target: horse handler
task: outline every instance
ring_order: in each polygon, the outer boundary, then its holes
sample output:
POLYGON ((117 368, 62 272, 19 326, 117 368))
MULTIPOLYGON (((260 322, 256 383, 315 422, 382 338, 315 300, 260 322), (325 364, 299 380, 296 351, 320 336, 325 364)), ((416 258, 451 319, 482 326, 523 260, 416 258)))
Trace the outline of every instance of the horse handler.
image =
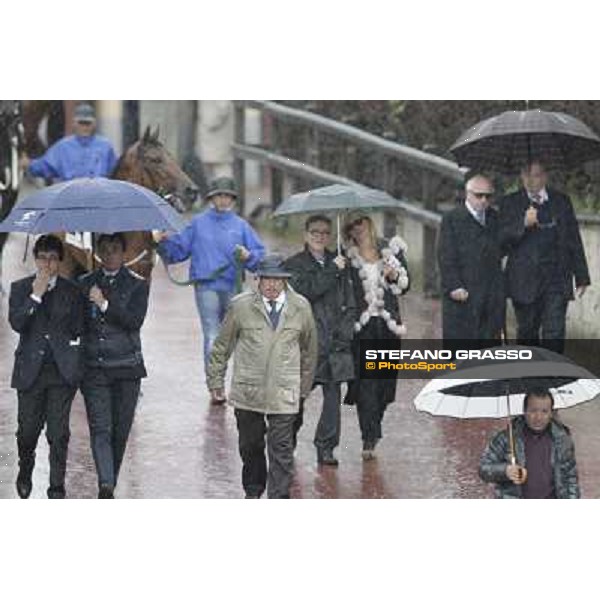
POLYGON ((271 254, 262 260, 256 272, 259 279, 257 291, 243 293, 233 298, 213 347, 208 370, 208 386, 210 391, 223 396, 224 380, 229 357, 234 353, 234 370, 229 400, 234 407, 239 436, 239 451, 243 463, 242 483, 247 498, 260 498, 266 487, 269 498, 289 498, 293 469, 294 424, 298 414, 301 400, 307 397, 311 391, 318 353, 317 332, 311 308, 307 300, 287 287, 287 279, 292 275, 283 269, 280 257, 271 254), (265 453, 265 435, 268 455, 268 471, 265 453))
POLYGON ((98 499, 112 499, 139 396, 141 378, 146 376, 141 346, 140 332, 147 310, 149 288, 145 279, 123 267, 123 259, 126 243, 123 234, 116 233, 111 235, 104 234, 98 237, 97 248, 103 267, 81 278, 82 289, 89 300, 85 313, 84 345, 85 375, 81 388, 84 396, 90 431, 92 452, 98 476, 99 490, 98 499))

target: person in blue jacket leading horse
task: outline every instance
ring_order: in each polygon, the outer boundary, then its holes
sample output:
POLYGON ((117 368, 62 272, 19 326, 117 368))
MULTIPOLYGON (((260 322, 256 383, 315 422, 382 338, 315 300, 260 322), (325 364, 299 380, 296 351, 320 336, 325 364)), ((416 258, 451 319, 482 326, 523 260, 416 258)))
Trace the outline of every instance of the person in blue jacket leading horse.
MULTIPOLYGON (((236 281, 240 277, 242 268, 254 271, 265 253, 265 247, 254 229, 241 217, 232 210, 238 195, 233 179, 221 176, 212 182, 206 197, 211 206, 192 219, 185 229, 177 234, 159 234, 158 253, 166 263, 179 263, 191 257, 189 281, 194 283, 196 304, 202 326, 205 373, 210 359, 210 353, 231 298, 236 292, 236 281)), ((211 393, 211 404, 223 404, 226 398, 220 393, 211 393)))

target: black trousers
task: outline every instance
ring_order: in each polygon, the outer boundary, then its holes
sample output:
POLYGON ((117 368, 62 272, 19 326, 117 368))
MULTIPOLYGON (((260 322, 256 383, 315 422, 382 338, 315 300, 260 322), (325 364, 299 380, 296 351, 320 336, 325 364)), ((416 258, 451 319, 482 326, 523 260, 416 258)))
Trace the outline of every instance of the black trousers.
MULTIPOLYGON (((339 445, 341 425, 341 382, 327 382, 321 384, 323 396, 323 401, 321 413, 314 437, 314 445, 319 450, 332 450, 339 445)), ((303 423, 304 401, 302 399, 299 412, 294 422, 294 449, 296 446, 297 438, 297 434, 303 423)))
POLYGON ((71 408, 76 388, 66 384, 55 364, 44 364, 33 386, 26 390, 18 390, 18 428, 16 432, 20 472, 26 479, 31 477, 35 463, 35 452, 41 431, 46 423, 46 435, 49 447, 49 461, 50 471, 48 497, 60 498, 65 496, 65 480, 68 446, 70 435, 69 421, 71 408))
POLYGON ((533 303, 523 304, 512 301, 517 321, 517 343, 525 345, 541 345, 561 354, 564 350, 566 314, 568 302, 561 290, 557 290, 552 286, 543 291, 533 303), (540 329, 543 342, 540 342, 540 329))
POLYGON ((242 485, 247 496, 261 496, 266 489, 269 498, 290 498, 290 487, 293 475, 293 430, 296 414, 265 414, 242 409, 235 409, 235 413, 239 436, 239 451, 243 463, 242 472, 242 485), (265 435, 268 458, 268 469, 265 454, 265 435))
POLYGON ((99 485, 105 485, 116 486, 128 438, 134 418, 140 390, 140 379, 112 379, 100 376, 95 376, 81 386, 84 397, 90 432, 90 441, 98 478, 99 485))

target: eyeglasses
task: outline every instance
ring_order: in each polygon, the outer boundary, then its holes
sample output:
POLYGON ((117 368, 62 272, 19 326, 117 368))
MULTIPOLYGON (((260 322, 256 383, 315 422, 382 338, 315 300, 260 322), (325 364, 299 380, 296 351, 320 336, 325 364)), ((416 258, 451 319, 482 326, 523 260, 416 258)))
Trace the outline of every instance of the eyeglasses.
POLYGON ((313 237, 326 237, 332 234, 329 230, 309 230, 308 233, 313 237))
POLYGON ((466 191, 478 199, 490 199, 494 197, 494 192, 477 192, 469 190, 466 191))

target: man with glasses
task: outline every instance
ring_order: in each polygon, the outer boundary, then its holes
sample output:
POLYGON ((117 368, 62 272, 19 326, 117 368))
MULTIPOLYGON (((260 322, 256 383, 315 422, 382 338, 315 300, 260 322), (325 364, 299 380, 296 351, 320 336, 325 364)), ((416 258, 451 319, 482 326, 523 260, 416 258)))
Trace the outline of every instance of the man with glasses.
POLYGON ((96 123, 94 108, 89 104, 83 103, 75 107, 73 127, 74 133, 61 139, 49 148, 42 157, 30 160, 27 156, 22 157, 21 164, 23 169, 32 176, 41 177, 48 181, 66 181, 80 177, 109 177, 115 168, 117 160, 113 147, 107 139, 95 133, 96 123))
MULTIPOLYGON (((340 441, 340 426, 341 382, 355 379, 351 346, 353 327, 358 315, 355 297, 352 291, 352 282, 345 258, 326 249, 331 237, 331 220, 323 215, 312 215, 305 223, 305 250, 286 260, 285 267, 291 274, 290 283, 294 290, 308 299, 311 305, 317 326, 319 349, 318 361, 314 379, 314 386, 320 385, 323 393, 322 410, 314 438, 314 444, 317 450, 317 461, 319 465, 337 466, 338 462, 333 453, 340 441)), ((295 426, 296 434, 303 422, 303 407, 301 407, 295 426)))
POLYGON ((47 494, 50 499, 65 498, 65 476, 69 436, 69 419, 72 401, 82 375, 81 338, 83 327, 83 299, 76 285, 58 275, 59 264, 63 257, 63 244, 56 236, 44 235, 37 239, 33 249, 37 274, 12 283, 9 302, 9 320, 12 327, 21 336, 16 351, 11 386, 17 390, 18 402, 18 418, 17 441, 19 460, 19 470, 16 486, 19 497, 25 499, 31 494, 37 442, 44 425, 49 446, 50 482, 47 494))
POLYGON ((573 290, 575 285, 578 296, 582 296, 590 282, 590 278, 585 254, 577 222, 571 202, 567 196, 547 187, 547 175, 542 163, 533 161, 521 170, 522 189, 503 198, 500 204, 500 225, 501 239, 507 250, 508 258, 506 269, 507 294, 512 300, 517 321, 517 341, 522 344, 535 345, 540 344, 540 333, 544 346, 558 352, 564 351, 565 324, 568 302, 574 298, 573 290))
POLYGON ((493 340, 499 338, 503 326, 505 305, 497 213, 490 205, 494 192, 493 184, 487 177, 477 174, 468 178, 465 187, 465 202, 443 216, 438 247, 438 259, 443 295, 443 337, 445 342, 452 340, 493 340))

